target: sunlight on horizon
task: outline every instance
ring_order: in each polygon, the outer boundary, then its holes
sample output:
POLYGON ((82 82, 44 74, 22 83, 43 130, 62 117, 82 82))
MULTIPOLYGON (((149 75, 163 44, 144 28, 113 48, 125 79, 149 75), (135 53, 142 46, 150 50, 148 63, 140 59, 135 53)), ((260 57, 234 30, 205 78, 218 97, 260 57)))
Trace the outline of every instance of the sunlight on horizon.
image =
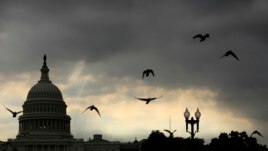
MULTIPOLYGON (((251 130, 253 127, 251 120, 245 117, 236 116, 234 112, 217 104, 217 92, 206 88, 190 88, 184 89, 180 88, 172 90, 157 86, 148 85, 142 81, 129 78, 121 79, 113 79, 112 83, 107 86, 114 90, 106 93, 98 93, 95 95, 86 95, 85 91, 90 91, 91 88, 87 86, 93 83, 100 83, 107 80, 105 76, 96 76, 93 74, 83 74, 83 69, 85 65, 83 62, 79 62, 74 66, 76 67, 70 75, 66 77, 67 83, 53 83, 59 87, 63 94, 64 100, 68 106, 67 109, 67 114, 71 116, 71 131, 75 138, 82 138, 86 140, 96 133, 103 133, 104 137, 123 139, 129 138, 130 141, 137 137, 141 139, 147 138, 152 130, 158 130, 162 131, 169 128, 169 115, 172 119, 171 128, 178 130, 174 135, 180 137, 190 137, 185 131, 185 120, 183 114, 187 106, 192 116, 195 112, 197 107, 199 108, 201 113, 200 124, 200 132, 196 134, 197 137, 204 138, 209 141, 211 137, 216 137, 222 132, 229 132, 232 130, 251 130), (143 102, 136 99, 133 96, 140 94, 144 95, 152 92, 156 95, 162 94, 163 97, 151 102, 147 105, 143 102), (82 111, 88 106, 93 104, 98 107, 102 115, 102 119, 94 112, 88 111, 82 114, 82 111), (72 90, 77 93, 69 94, 72 90)), ((0 75, 2 80, 0 100, 6 105, 14 109, 19 110, 24 102, 28 92, 33 85, 30 85, 40 79, 32 79, 31 73, 24 73, 9 79, 3 75, 0 75), (2 79, 8 79, 6 82, 2 79)), ((9 138, 15 138, 18 131, 18 122, 17 118, 13 119, 10 114, 2 107, 3 115, 0 120, 9 121, 4 124, 0 124, 1 129, 5 132, 0 136, 0 140, 5 140, 9 138)))

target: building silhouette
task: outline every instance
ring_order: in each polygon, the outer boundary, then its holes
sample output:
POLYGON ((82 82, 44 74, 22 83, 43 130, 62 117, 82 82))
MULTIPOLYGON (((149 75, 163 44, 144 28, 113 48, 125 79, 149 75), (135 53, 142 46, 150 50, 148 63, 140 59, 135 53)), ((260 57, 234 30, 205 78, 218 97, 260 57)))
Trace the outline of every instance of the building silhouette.
POLYGON ((141 143, 136 140, 131 143, 125 143, 109 141, 102 139, 102 134, 95 134, 92 140, 85 141, 82 139, 75 139, 71 133, 71 117, 66 114, 66 110, 67 106, 63 99, 62 94, 58 87, 53 84, 49 77, 49 69, 46 62, 46 56, 44 56, 43 63, 41 70, 41 77, 37 84, 32 87, 28 93, 27 98, 23 105, 23 114, 18 118, 19 124, 19 131, 15 139, 8 139, 7 142, 0 142, 0 150, 13 151, 119 151, 123 150, 125 151, 129 150, 133 151, 140 150, 141 143))

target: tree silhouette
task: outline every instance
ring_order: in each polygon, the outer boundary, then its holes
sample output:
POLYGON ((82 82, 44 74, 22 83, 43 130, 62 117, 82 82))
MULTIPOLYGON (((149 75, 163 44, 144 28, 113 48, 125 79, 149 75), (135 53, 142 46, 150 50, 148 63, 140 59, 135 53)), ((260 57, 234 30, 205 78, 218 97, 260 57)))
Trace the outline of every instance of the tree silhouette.
POLYGON ((232 131, 228 134, 229 133, 222 133, 217 137, 219 138, 213 138, 209 144, 205 145, 204 146, 204 141, 205 140, 196 138, 194 139, 178 137, 170 138, 172 137, 166 137, 163 133, 158 130, 153 130, 155 131, 152 131, 147 140, 144 141, 141 147, 142 151, 268 151, 266 145, 261 145, 257 143, 257 139, 253 137, 249 137, 247 133, 246 132, 242 132, 232 131))
POLYGON ((167 139, 165 135, 161 132, 158 130, 153 130, 146 141, 144 143, 142 146, 142 150, 144 151, 157 150, 165 150, 166 143, 167 139))
POLYGON ((240 132, 240 133, 236 131, 231 131, 229 134, 225 133, 221 133, 218 138, 214 138, 212 139, 210 144, 207 146, 207 150, 210 151, 241 151, 268 151, 266 145, 262 145, 258 144, 256 138, 250 137, 248 136, 246 132, 240 132))
POLYGON ((198 138, 192 139, 188 138, 186 139, 179 137, 173 137, 175 138, 170 137, 166 137, 163 133, 158 130, 153 130, 155 131, 152 131, 148 138, 142 145, 142 151, 204 151, 204 140, 202 139, 196 139, 198 138))

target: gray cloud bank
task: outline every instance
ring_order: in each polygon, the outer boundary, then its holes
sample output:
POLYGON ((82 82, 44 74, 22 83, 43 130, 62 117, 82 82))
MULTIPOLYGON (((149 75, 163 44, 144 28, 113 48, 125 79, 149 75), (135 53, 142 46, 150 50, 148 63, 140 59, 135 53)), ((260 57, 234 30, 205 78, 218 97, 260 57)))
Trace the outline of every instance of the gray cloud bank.
MULTIPOLYGON (((2 74, 14 74, 25 71, 35 71, 36 67, 40 67, 40 59, 44 53, 48 53, 49 65, 61 66, 65 62, 75 62, 84 59, 89 66, 85 71, 112 77, 120 78, 125 77, 140 78, 142 70, 150 67, 155 69, 157 80, 154 84, 169 88, 206 87, 219 92, 219 103, 224 107, 232 108, 237 113, 250 117, 257 123, 255 127, 265 130, 268 124, 267 96, 268 88, 267 56, 268 24, 268 2, 264 0, 212 1, 156 1, 151 0, 109 1, 85 1, 81 2, 71 1, 0 1, 0 70, 2 74), (230 49, 237 53, 241 60, 237 62, 231 58, 219 59, 222 54, 230 49), (210 33, 211 37, 207 41, 200 43, 191 37, 198 33, 210 33)), ((263 132, 268 136, 268 131, 263 132)))

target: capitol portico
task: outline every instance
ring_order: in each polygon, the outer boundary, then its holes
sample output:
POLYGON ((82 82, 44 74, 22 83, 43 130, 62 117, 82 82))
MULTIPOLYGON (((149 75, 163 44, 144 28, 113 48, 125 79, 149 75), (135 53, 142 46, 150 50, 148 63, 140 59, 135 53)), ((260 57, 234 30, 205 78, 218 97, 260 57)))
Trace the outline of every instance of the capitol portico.
POLYGON ((6 142, 0 143, 0 150, 16 151, 96 151, 94 150, 103 151, 110 151, 131 150, 133 151, 140 150, 140 144, 137 140, 129 144, 117 142, 112 142, 102 139, 102 135, 99 134, 94 136, 93 140, 89 140, 85 142, 83 139, 75 139, 71 133, 71 117, 66 114, 66 110, 67 106, 64 100, 61 92, 57 86, 55 86, 49 78, 49 69, 47 65, 47 59, 45 55, 43 59, 43 64, 41 70, 41 77, 37 84, 32 87, 28 93, 26 100, 22 106, 23 108, 23 114, 18 118, 19 124, 19 128, 18 133, 15 139, 10 139, 6 142))

